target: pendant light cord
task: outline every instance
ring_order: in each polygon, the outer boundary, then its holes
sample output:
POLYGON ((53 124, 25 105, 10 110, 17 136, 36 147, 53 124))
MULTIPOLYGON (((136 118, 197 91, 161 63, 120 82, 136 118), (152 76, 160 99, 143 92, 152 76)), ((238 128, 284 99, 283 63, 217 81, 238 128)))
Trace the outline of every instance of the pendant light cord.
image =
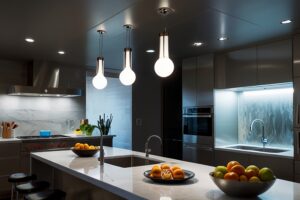
POLYGON ((100 31, 99 34, 99 56, 102 57, 103 57, 103 32, 100 31))

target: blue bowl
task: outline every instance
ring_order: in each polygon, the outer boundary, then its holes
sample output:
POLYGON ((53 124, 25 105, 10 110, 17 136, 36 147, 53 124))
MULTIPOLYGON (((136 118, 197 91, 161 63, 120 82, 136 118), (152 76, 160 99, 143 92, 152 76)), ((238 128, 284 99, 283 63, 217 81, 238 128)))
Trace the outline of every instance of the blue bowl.
POLYGON ((51 135, 51 130, 40 130, 40 137, 50 137, 51 135))

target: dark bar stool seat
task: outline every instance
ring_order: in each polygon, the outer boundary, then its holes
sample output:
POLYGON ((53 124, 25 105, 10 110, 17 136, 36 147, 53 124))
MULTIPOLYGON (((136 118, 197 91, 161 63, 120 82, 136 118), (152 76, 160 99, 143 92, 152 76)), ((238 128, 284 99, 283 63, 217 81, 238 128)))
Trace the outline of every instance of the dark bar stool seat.
MULTIPOLYGON (((14 197, 16 192, 16 187, 18 183, 26 182, 34 180, 36 180, 36 175, 31 175, 23 173, 13 173, 15 174, 11 174, 8 179, 8 182, 12 183, 11 194, 11 200, 15 198, 14 197)), ((17 199, 18 198, 18 194, 16 194, 17 199)))
POLYGON ((24 196, 24 199, 27 200, 60 200, 65 198, 66 194, 66 193, 60 190, 48 190, 44 191, 35 193, 28 194, 24 196))
POLYGON ((38 192, 46 189, 49 188, 50 185, 49 182, 45 181, 33 181, 31 182, 30 182, 22 184, 17 185, 16 188, 17 191, 22 194, 26 194, 34 192, 38 192))

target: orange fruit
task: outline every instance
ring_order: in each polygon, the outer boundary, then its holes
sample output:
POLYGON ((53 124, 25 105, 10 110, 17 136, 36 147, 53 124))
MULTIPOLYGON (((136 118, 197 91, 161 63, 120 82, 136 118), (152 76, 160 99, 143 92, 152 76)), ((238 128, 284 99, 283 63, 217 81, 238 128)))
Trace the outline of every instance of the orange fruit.
POLYGON ((239 178, 240 181, 243 182, 247 182, 248 180, 247 176, 245 175, 241 175, 239 178))
POLYGON ((238 174, 240 176, 244 174, 245 172, 245 168, 241 165, 237 164, 239 165, 235 165, 228 171, 230 172, 234 172, 238 174))
POLYGON ((82 150, 84 149, 84 144, 80 144, 79 148, 82 150))
POLYGON ((89 145, 88 144, 84 144, 84 149, 87 150, 89 149, 89 145))
POLYGON ((253 183, 257 183, 262 181, 256 176, 254 176, 250 178, 249 181, 249 182, 253 183))
POLYGON ((76 143, 74 146, 76 149, 79 148, 80 148, 81 143, 76 143))
POLYGON ((230 161, 229 163, 228 161, 227 167, 227 171, 230 171, 231 168, 236 165, 240 165, 240 163, 236 161, 230 161))
POLYGON ((258 175, 260 169, 256 166, 254 165, 250 165, 245 169, 250 169, 255 170, 258 175))
POLYGON ((246 169, 245 172, 245 174, 248 178, 249 179, 254 176, 258 176, 258 174, 257 170, 253 169, 246 169))
POLYGON ((225 180, 239 180, 239 175, 237 173, 233 172, 229 172, 225 174, 224 177, 225 180))

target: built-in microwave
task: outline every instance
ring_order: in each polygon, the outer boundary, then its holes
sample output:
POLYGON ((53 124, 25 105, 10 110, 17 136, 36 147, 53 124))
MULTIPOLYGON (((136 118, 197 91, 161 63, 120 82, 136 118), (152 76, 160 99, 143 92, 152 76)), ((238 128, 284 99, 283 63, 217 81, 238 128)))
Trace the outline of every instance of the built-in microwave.
POLYGON ((186 135, 205 136, 212 137, 213 135, 213 109, 212 105, 207 107, 187 107, 183 108, 183 134, 186 135))

